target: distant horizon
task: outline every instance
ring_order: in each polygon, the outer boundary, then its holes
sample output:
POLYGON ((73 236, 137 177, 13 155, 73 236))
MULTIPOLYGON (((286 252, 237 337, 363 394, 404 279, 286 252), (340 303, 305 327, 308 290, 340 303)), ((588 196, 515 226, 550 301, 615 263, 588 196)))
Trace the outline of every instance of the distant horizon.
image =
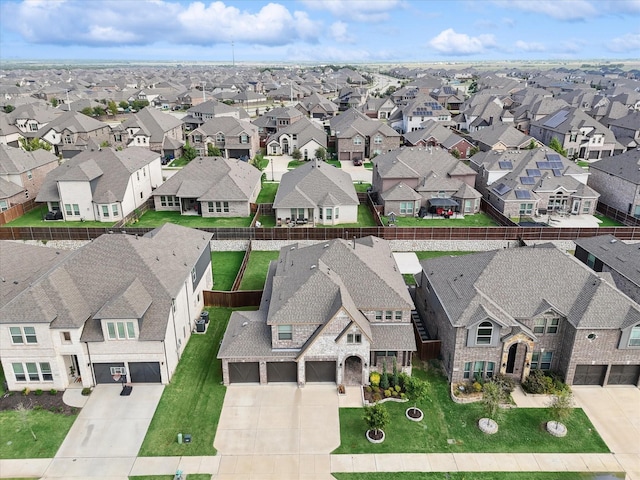
POLYGON ((71 0, 59 1, 1 0, 0 5, 0 53, 2 63, 23 62, 145 62, 242 64, 247 63, 324 64, 407 64, 434 63, 575 61, 593 59, 615 62, 640 59, 640 0, 437 0, 147 0, 71 0), (199 60, 177 60, 182 58, 195 58, 199 60))

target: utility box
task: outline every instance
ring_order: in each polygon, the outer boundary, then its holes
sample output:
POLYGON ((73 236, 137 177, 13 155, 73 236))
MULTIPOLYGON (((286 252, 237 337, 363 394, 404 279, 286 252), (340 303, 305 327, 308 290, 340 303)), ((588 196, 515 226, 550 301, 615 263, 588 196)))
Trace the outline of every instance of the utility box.
POLYGON ((184 444, 191 443, 192 439, 192 438, 191 434, 184 434, 184 444))
POLYGON ((196 332, 200 333, 204 333, 206 329, 206 324, 204 320, 202 319, 200 319, 196 321, 196 332))
POLYGON ((204 320, 206 325, 209 321, 209 312, 205 310, 200 313, 200 320, 204 320))

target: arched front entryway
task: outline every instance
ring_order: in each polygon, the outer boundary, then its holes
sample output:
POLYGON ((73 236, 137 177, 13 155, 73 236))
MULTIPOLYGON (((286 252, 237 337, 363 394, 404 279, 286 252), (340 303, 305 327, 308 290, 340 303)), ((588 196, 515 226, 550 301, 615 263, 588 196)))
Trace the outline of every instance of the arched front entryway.
POLYGON ((533 349, 533 341, 525 335, 518 334, 505 343, 503 347, 500 372, 510 377, 519 382, 524 380, 529 375, 530 365, 533 349))
POLYGON ((343 383, 346 385, 362 385, 362 361, 359 357, 355 356, 351 356, 347 357, 344 363, 344 377, 343 383))

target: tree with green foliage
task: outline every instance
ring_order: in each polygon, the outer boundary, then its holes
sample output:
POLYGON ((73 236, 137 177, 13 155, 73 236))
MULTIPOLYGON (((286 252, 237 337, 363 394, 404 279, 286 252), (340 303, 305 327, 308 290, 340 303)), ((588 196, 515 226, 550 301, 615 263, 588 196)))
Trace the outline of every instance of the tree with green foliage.
POLYGON ((7 104, 6 106, 5 104, 4 111, 6 113, 10 113, 15 110, 15 107, 12 105, 7 104))
POLYGON ((302 158, 302 154, 298 148, 294 148, 291 154, 291 157, 295 160, 299 160, 302 158))
POLYGON ((118 112, 118 107, 114 100, 110 100, 108 103, 108 104, 107 108, 110 114, 115 116, 118 112))
POLYGON ((85 107, 79 112, 87 116, 93 116, 93 109, 90 107, 85 107))
POLYGON ((50 100, 51 106, 55 108, 58 106, 59 102, 57 98, 53 98, 50 100))
POLYGON ((457 159, 460 159, 461 155, 457 148, 453 148, 450 152, 452 156, 453 156, 457 159))
POLYGON ((482 403, 485 411, 488 418, 495 420, 500 410, 500 404, 503 399, 503 389, 496 383, 492 382, 488 382, 483 385, 483 394, 482 403))
POLYGON ((324 161, 326 158, 327 153, 325 148, 321 147, 320 147, 315 150, 315 158, 317 158, 319 160, 324 161))
POLYGON ((149 105, 149 102, 146 100, 135 100, 131 103, 131 107, 137 111, 141 110, 149 105))
POLYGON ((369 430, 372 430, 377 435, 379 431, 384 429, 390 423, 390 416, 386 408, 383 404, 378 403, 371 406, 366 406, 364 409, 363 421, 364 420, 369 430))
POLYGON ((561 155, 566 157, 566 151, 562 146, 558 140, 557 138, 553 137, 550 142, 548 146, 553 150, 560 154, 561 155))
POLYGON ((120 101, 118 105, 119 107, 125 110, 127 110, 130 106, 128 102, 123 100, 124 101, 120 101))
POLYGON ((38 138, 34 138, 29 139, 23 138, 20 139, 20 144, 22 148, 26 151, 33 151, 37 150, 42 149, 46 151, 51 151, 52 147, 50 144, 43 141, 38 138))
POLYGON ((553 397, 549 406, 551 415, 556 422, 556 428, 560 422, 564 423, 569 418, 573 412, 573 396, 570 389, 565 389, 557 392, 553 397))
POLYGON ((221 152, 219 148, 213 144, 208 142, 207 147, 207 156, 221 156, 221 152))
POLYGON ((417 408, 417 402, 426 396, 430 387, 429 383, 420 379, 416 377, 410 376, 405 379, 405 383, 404 385, 405 391, 408 397, 413 403, 413 410, 415 411, 417 408))
POLYGON ((93 108, 93 115, 96 116, 102 116, 106 114, 106 110, 102 107, 101 106, 97 106, 93 108))
POLYGON ((467 90, 470 95, 477 93, 478 89, 477 79, 476 81, 475 77, 470 84, 467 90))
POLYGON ((388 374, 386 368, 386 362, 383 362, 382 373, 381 375, 380 386, 383 390, 387 390, 390 386, 388 374))
POLYGON ((182 157, 188 162, 189 162, 198 156, 197 150, 189 144, 188 140, 183 147, 183 153, 182 157))
POLYGON ((475 146, 470 149, 469 157, 471 157, 476 154, 480 152, 480 151, 479 147, 475 146))
POLYGON ((533 138, 525 149, 532 150, 536 148, 537 148, 537 144, 535 140, 533 138))

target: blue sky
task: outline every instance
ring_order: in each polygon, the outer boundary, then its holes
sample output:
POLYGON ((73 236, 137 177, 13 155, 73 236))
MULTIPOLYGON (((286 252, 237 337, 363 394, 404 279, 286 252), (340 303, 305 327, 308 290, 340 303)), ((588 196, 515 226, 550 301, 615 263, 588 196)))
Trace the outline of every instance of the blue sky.
POLYGON ((448 1, 424 0, 320 0, 274 1, 234 0, 219 1, 171 0, 0 0, 0 59, 139 60, 232 62, 232 52, 236 61, 295 62, 414 62, 559 59, 640 59, 640 0, 478 0, 448 1))

